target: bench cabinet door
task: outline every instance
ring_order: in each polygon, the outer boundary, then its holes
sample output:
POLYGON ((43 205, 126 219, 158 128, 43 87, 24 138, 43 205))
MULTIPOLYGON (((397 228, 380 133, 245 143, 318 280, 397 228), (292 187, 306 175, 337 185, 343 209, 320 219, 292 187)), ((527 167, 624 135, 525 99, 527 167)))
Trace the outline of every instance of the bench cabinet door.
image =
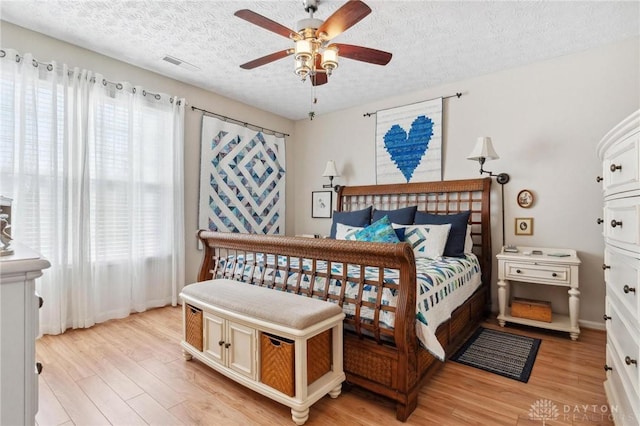
POLYGON ((207 357, 216 362, 225 365, 226 361, 224 348, 226 327, 227 320, 213 314, 205 312, 204 319, 204 351, 207 357))
POLYGON ((257 345, 257 334, 256 330, 241 324, 230 321, 228 321, 227 328, 227 341, 230 345, 225 344, 225 348, 227 360, 227 365, 231 370, 255 380, 256 379, 257 345))

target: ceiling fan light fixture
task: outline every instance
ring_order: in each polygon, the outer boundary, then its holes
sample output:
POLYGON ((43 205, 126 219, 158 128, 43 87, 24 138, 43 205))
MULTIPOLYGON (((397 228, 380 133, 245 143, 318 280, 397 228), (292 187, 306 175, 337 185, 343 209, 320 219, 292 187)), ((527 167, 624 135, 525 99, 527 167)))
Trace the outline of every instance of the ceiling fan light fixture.
POLYGON ((321 67, 326 71, 328 75, 331 75, 332 71, 338 67, 338 48, 334 46, 329 46, 324 50, 322 54, 321 67))
POLYGON ((311 71, 311 68, 308 66, 307 61, 301 60, 296 59, 295 64, 295 74, 298 75, 304 82, 311 71))
POLYGON ((313 52, 313 48, 311 40, 306 39, 302 39, 295 42, 295 55, 294 57, 296 61, 301 61, 305 62, 311 59, 313 52))

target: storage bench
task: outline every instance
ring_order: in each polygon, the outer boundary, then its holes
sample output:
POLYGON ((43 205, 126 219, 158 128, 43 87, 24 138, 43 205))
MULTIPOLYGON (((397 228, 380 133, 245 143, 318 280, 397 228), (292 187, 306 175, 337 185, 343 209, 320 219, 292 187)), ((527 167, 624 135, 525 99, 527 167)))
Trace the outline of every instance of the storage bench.
POLYGON ((226 279, 216 279, 186 286, 180 295, 183 302, 183 351, 187 360, 195 357, 217 371, 253 390, 290 407, 293 421, 300 426, 308 419, 310 406, 326 394, 335 399, 339 394, 345 377, 342 358, 343 338, 342 322, 345 315, 337 304, 226 279))

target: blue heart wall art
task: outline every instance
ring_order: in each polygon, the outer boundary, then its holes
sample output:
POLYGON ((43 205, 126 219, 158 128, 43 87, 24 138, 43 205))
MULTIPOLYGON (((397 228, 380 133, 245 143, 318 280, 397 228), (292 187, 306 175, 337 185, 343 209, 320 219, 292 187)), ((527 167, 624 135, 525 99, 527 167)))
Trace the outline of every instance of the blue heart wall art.
POLYGON ((427 152, 433 133, 433 129, 434 123, 432 119, 424 115, 420 115, 415 118, 411 124, 408 135, 405 129, 397 124, 393 124, 384 135, 384 147, 393 162, 397 168, 409 183, 416 169, 427 152))

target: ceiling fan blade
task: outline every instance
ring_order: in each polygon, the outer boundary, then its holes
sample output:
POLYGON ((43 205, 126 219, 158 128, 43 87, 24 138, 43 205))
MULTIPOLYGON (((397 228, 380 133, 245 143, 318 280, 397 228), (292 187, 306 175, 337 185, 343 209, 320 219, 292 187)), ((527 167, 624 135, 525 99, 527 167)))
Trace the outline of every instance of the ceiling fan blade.
POLYGON ((287 49, 282 51, 276 52, 254 60, 241 65, 239 66, 244 69, 252 69, 286 57, 293 53, 293 49, 287 49))
POLYGON ((276 22, 257 13, 247 9, 243 9, 235 12, 234 15, 251 23, 265 29, 288 38, 292 35, 300 37, 298 33, 288 28, 283 25, 276 22))
POLYGON ((380 65, 384 65, 388 64, 392 57, 391 53, 375 49, 347 44, 336 43, 329 46, 337 46, 339 56, 342 57, 360 61, 380 65))
POLYGON ((350 0, 332 14, 317 30, 317 34, 325 33, 324 39, 328 40, 332 39, 357 23, 369 14, 372 10, 366 4, 359 0, 350 0))

